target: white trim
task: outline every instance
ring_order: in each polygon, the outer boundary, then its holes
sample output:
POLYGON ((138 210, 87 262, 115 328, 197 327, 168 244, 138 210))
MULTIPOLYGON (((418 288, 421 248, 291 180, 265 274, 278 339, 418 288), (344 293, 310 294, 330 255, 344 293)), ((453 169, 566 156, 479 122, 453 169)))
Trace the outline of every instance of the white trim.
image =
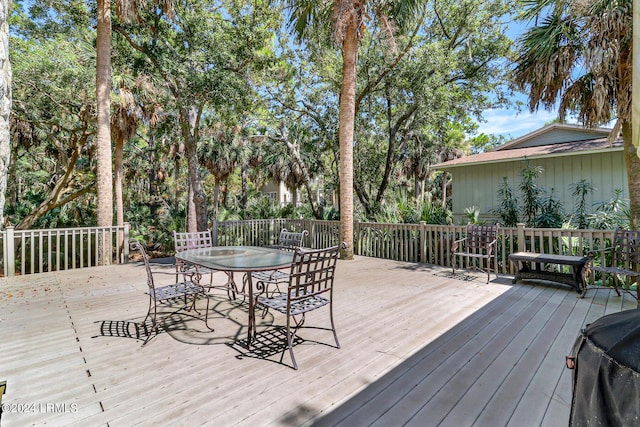
POLYGON ((553 130, 568 130, 589 133, 602 133, 604 137, 608 136, 612 129, 608 128, 589 128, 578 125, 572 124, 552 123, 552 124, 545 126, 506 143, 489 151, 502 151, 521 144, 526 141, 547 133, 553 130))
POLYGON ((433 167, 438 166, 436 170, 447 170, 462 167, 492 164, 522 161, 529 159, 538 159, 558 157, 564 157, 582 155, 611 152, 623 151, 624 147, 621 145, 608 148, 593 149, 571 152, 553 153, 537 155, 526 155, 515 157, 497 159, 474 162, 462 163, 446 166, 434 165, 433 167))

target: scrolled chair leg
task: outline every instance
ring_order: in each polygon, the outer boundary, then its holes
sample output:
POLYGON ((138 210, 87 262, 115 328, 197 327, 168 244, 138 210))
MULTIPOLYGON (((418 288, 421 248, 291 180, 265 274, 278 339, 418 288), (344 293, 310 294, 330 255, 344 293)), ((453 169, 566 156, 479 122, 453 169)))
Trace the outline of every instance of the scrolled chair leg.
POLYGON ((210 300, 208 296, 207 299, 207 304, 205 314, 205 325, 210 331, 214 331, 215 329, 209 326, 208 321, 208 317, 210 304, 210 300))

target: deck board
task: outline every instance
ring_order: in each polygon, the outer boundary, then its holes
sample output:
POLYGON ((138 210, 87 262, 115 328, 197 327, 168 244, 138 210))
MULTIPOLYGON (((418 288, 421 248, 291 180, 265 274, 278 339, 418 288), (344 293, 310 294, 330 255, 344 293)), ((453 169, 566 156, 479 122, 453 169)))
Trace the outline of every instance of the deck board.
POLYGON ((521 315, 509 323, 502 314, 492 323, 491 327, 487 326, 475 337, 480 338, 467 347, 462 352, 456 353, 457 357, 448 359, 444 364, 454 363, 449 370, 437 370, 420 384, 419 391, 410 394, 392 408, 376 423, 380 425, 396 425, 403 422, 406 417, 407 407, 420 408, 410 419, 410 425, 420 425, 427 419, 435 424, 439 424, 457 404, 461 398, 477 381, 479 377, 504 350, 506 346, 514 342, 522 329, 532 324, 536 325, 535 316, 546 309, 550 293, 540 293, 533 301, 520 311, 521 315), (431 386, 434 382, 440 385, 438 390, 431 386), (484 343, 476 343, 479 339, 484 343))
MULTIPOLYGON (((47 403, 77 405, 78 411, 43 410, 24 413, 4 412, 2 426, 19 426, 35 424, 128 426, 133 425, 328 425, 513 426, 566 425, 571 399, 571 372, 564 368, 564 360, 581 328, 603 315, 637 307, 635 300, 625 293, 621 298, 608 289, 590 289, 582 300, 571 288, 529 281, 512 286, 510 276, 486 282, 484 274, 466 273, 454 279, 446 269, 430 265, 357 257, 352 261, 338 261, 335 310, 341 349, 334 348, 330 331, 303 330, 300 335, 306 340, 294 349, 300 370, 289 369, 289 355, 276 352, 268 357, 245 353, 238 343, 246 337, 247 308, 240 301, 230 302, 222 292, 214 291, 210 316, 215 332, 208 331, 200 319, 177 317, 176 322, 141 348, 141 341, 130 337, 100 335, 100 325, 142 321, 147 305, 145 270, 137 263, 0 279, 0 339, 3 359, 0 365, 0 380, 8 380, 3 403, 47 403)), ((269 314, 257 324, 259 335, 266 336, 285 321, 280 314, 269 314)), ((309 315, 308 324, 326 324, 326 313, 316 312, 309 315)), ((225 282, 227 276, 215 274, 214 282, 225 282)))

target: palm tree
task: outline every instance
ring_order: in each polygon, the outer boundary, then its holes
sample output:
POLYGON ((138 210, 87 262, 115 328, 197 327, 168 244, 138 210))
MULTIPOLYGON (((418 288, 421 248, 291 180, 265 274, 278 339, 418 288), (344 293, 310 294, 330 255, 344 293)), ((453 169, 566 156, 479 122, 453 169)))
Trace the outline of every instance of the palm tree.
POLYGON ((310 155, 303 156, 302 144, 311 140, 308 130, 297 121, 286 125, 282 122, 269 137, 270 143, 263 157, 264 166, 272 178, 280 182, 284 182, 286 186, 292 193, 292 205, 297 206, 297 196, 299 188, 304 187, 308 196, 309 204, 316 218, 321 217, 319 208, 311 184, 315 174, 313 170, 317 168, 317 161, 312 160, 310 155))
POLYGON ((113 194, 111 140, 110 129, 110 99, 111 77, 111 0, 98 0, 97 7, 96 71, 97 135, 97 163, 96 167, 97 203, 97 226, 111 226, 113 222, 113 194))
POLYGON ((292 198, 291 202, 294 207, 297 206, 297 196, 298 190, 305 182, 305 174, 300 162, 290 153, 289 149, 282 140, 275 140, 269 151, 263 157, 264 166, 273 180, 284 183, 286 187, 292 192, 292 198))
POLYGON ((219 200, 220 188, 222 182, 228 179, 241 164, 241 152, 245 149, 243 144, 239 144, 236 140, 236 135, 240 129, 226 127, 219 123, 212 125, 212 134, 204 139, 203 143, 198 146, 198 157, 200 161, 209 171, 214 176, 215 180, 213 199, 213 216, 214 220, 218 219, 219 200))
POLYGON ((9 19, 10 1, 6 0, 0 1, 0 24, 1 44, 2 46, 0 56, 0 90, 0 129, 0 229, 4 228, 4 214, 5 196, 11 151, 10 142, 9 115, 11 108, 12 101, 11 82, 11 68, 9 60, 9 49, 8 45, 9 35, 9 19))
MULTIPOLYGON (((96 90, 97 134, 96 138, 97 152, 96 178, 97 184, 97 226, 111 226, 113 222, 113 186, 110 117, 111 73, 111 0, 97 0, 96 54, 96 90)), ((116 9, 119 18, 129 22, 133 22, 140 17, 136 9, 140 6, 146 6, 146 3, 131 1, 118 0, 116 9)), ((153 0, 151 7, 160 7, 169 18, 173 17, 173 6, 171 1, 165 1, 153 0)))
MULTIPOLYGON (((633 31, 634 37, 632 57, 639 58, 640 56, 640 2, 636 1, 633 4, 633 31)), ((633 105, 632 120, 632 142, 636 149, 640 149, 640 102, 636 101, 633 105)), ((640 98, 640 71, 639 67, 635 67, 632 71, 633 72, 632 83, 632 99, 639 100, 640 98)), ((640 150, 637 154, 640 156, 640 150)))
POLYGON ((523 19, 536 19, 538 24, 528 30, 519 41, 514 79, 519 89, 529 93, 529 107, 533 112, 541 105, 548 109, 553 108, 559 98, 559 117, 563 122, 568 112, 577 112, 579 120, 586 126, 596 126, 617 120, 610 137, 615 138, 622 131, 629 190, 632 228, 640 228, 640 159, 633 144, 631 123, 632 43, 632 0, 597 0, 585 2, 578 2, 567 0, 527 0, 523 19))
MULTIPOLYGON (((123 179, 124 173, 124 145, 135 136, 141 122, 148 125, 149 145, 153 150, 154 128, 162 118, 159 113, 160 105, 153 98, 156 92, 149 76, 139 75, 134 79, 124 73, 113 78, 117 83, 118 91, 113 100, 113 112, 110 125, 111 131, 111 137, 115 142, 114 187, 116 210, 116 225, 122 226, 124 222, 123 179)), ((152 169, 150 180, 154 181, 156 172, 152 169)), ((152 190, 150 196, 155 196, 152 190)))
POLYGON ((319 0, 287 0, 292 10, 291 22, 299 39, 309 38, 313 30, 323 30, 332 22, 333 36, 341 48, 343 60, 339 105, 339 126, 338 133, 339 145, 340 215, 340 240, 347 243, 347 249, 341 248, 341 259, 353 259, 353 153, 356 100, 356 82, 359 45, 364 29, 365 19, 376 19, 385 30, 386 34, 392 35, 392 21, 402 24, 406 19, 414 17, 418 7, 424 3, 417 0, 386 1, 346 0, 323 1, 319 0))

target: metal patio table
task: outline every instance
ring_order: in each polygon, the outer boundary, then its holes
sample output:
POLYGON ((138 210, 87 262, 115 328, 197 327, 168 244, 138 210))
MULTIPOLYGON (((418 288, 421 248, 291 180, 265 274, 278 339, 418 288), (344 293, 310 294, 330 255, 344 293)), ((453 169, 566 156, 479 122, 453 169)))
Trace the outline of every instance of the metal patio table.
POLYGON ((248 291, 247 292, 249 308, 249 321, 247 337, 247 347, 251 344, 255 327, 255 303, 253 293, 252 272, 275 270, 290 267, 295 253, 274 248, 251 246, 217 246, 215 247, 201 248, 182 251, 175 254, 177 259, 211 269, 226 272, 231 278, 234 272, 246 273, 248 291))

